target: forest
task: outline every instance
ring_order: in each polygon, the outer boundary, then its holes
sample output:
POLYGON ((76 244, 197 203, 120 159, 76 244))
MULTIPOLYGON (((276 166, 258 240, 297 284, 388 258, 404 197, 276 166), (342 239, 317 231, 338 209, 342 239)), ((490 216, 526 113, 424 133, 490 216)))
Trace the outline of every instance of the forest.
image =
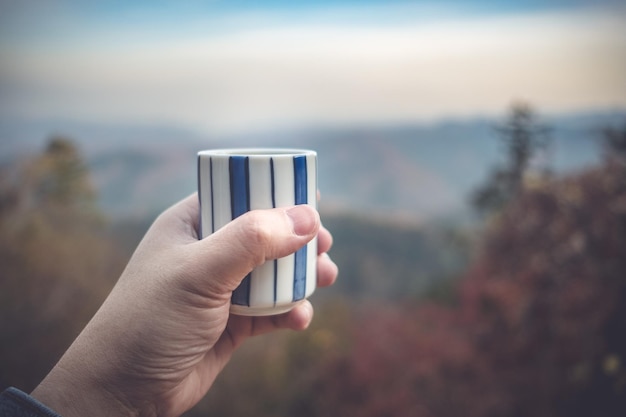
MULTIPOLYGON (((335 245, 330 254, 341 269, 336 287, 313 295, 316 315, 311 328, 301 333, 283 332, 251 339, 239 350, 207 396, 184 416, 435 416, 624 416, 626 410, 626 125, 606 127, 597 138, 605 153, 602 162, 578 172, 554 175, 549 166, 536 166, 534 157, 549 145, 549 127, 540 125, 531 107, 517 104, 497 128, 503 144, 501 161, 482 184, 477 184, 470 202, 477 216, 470 226, 414 225, 348 213, 321 213, 325 225, 334 233, 335 245)), ((113 223, 98 206, 95 189, 79 149, 67 138, 53 137, 40 153, 0 168, 0 390, 11 385, 30 392, 79 333, 113 286, 150 222, 113 223)))

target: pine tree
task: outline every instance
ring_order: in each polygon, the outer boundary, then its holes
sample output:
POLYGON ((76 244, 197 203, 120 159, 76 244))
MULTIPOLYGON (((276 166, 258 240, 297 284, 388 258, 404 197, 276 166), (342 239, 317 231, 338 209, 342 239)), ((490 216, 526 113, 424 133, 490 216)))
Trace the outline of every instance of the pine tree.
POLYGON ((510 114, 504 124, 495 127, 506 149, 506 160, 504 164, 493 169, 485 184, 477 189, 472 196, 472 204, 481 212, 485 213, 498 211, 519 194, 523 188, 526 174, 529 170, 531 160, 539 151, 547 146, 548 140, 548 129, 537 122, 537 117, 531 106, 519 101, 511 106, 510 114))

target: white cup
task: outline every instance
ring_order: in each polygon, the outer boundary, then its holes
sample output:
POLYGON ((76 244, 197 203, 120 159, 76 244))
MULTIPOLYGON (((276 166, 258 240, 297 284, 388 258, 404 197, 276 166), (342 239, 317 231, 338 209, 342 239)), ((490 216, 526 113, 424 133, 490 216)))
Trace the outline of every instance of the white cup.
MULTIPOLYGON (((201 214, 200 239, 208 236, 247 211, 304 204, 317 208, 317 154, 312 150, 251 148, 247 149, 217 149, 198 152, 198 186, 201 214)), ((256 316, 278 314, 288 311, 314 292, 316 286, 317 238, 313 240, 295 253, 280 259, 269 261, 253 270, 233 293, 231 300, 231 313, 256 316)))

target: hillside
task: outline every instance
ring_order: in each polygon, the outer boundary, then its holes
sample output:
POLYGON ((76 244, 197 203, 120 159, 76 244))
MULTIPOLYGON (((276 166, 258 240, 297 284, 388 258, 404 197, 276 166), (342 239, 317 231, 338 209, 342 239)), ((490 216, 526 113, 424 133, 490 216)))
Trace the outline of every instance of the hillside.
MULTIPOLYGON (((419 220, 462 212, 470 190, 484 179, 489 169, 499 158, 500 144, 494 128, 499 121, 483 119, 470 119, 435 123, 427 125, 264 132, 231 138, 209 138, 181 128, 162 126, 108 126, 59 122, 40 122, 0 121, 0 162, 39 150, 50 135, 63 135, 75 140, 86 158, 99 194, 101 206, 113 217, 135 217, 152 216, 173 202, 194 191, 196 187, 196 151, 213 147, 258 146, 308 147, 319 152, 319 183, 325 206, 365 213, 388 213, 409 215, 419 220)), ((558 171, 569 171, 585 167, 598 161, 598 151, 595 141, 599 128, 619 122, 626 116, 625 112, 607 112, 547 117, 544 122, 551 128, 552 146, 544 156, 544 163, 558 171)))
POLYGON ((341 277, 333 287, 316 294, 315 298, 330 298, 337 296, 354 301, 390 300, 394 301, 418 298, 435 289, 443 287, 455 279, 466 264, 470 253, 469 232, 460 230, 452 231, 442 228, 357 216, 344 213, 326 215, 322 212, 324 224, 333 233, 334 243, 330 255, 340 268, 341 277))

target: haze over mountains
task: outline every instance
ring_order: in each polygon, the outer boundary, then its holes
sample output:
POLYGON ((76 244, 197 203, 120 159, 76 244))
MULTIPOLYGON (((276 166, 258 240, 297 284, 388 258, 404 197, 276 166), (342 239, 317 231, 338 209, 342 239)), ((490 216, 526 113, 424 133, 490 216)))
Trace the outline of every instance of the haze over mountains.
MULTIPOLYGON (((503 158, 501 142, 494 127, 503 121, 477 118, 418 125, 270 131, 227 138, 210 138, 179 127, 163 126, 103 125, 84 123, 40 121, 35 123, 12 120, 0 121, 0 163, 43 149, 46 140, 53 135, 68 137, 77 143, 87 162, 103 208, 111 217, 141 217, 157 213, 175 201, 194 191, 196 187, 196 154, 198 150, 216 147, 261 146, 305 147, 317 150, 319 155, 319 184, 323 197, 323 208, 396 216, 407 216, 417 221, 461 213, 467 209, 468 195, 485 177, 490 169, 503 158)), ((599 131, 604 127, 624 123, 626 111, 614 111, 552 116, 540 120, 551 129, 551 147, 536 163, 541 167, 548 167, 558 172, 579 169, 598 160, 601 155, 598 143, 599 131)))

